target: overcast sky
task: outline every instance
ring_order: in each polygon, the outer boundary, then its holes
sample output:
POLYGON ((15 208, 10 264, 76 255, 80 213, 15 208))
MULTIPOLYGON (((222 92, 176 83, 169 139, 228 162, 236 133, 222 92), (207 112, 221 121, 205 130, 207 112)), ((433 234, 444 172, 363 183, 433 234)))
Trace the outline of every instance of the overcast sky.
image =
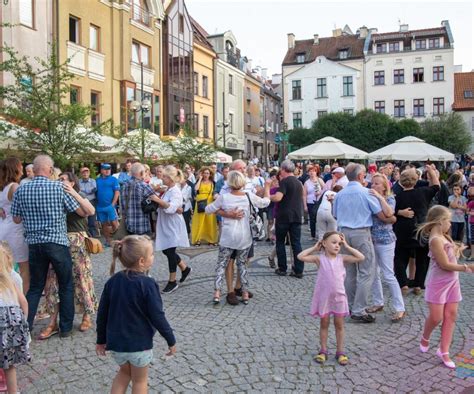
POLYGON ((372 28, 377 27, 379 32, 397 31, 400 23, 409 25, 409 29, 417 29, 441 26, 441 20, 449 20, 454 39, 454 64, 463 66, 463 71, 470 71, 474 69, 473 46, 474 27, 473 29, 474 9, 472 0, 451 1, 427 0, 401 0, 396 2, 379 0, 353 1, 332 0, 331 2, 314 0, 186 0, 188 11, 210 34, 221 33, 230 29, 235 35, 242 54, 252 60, 254 67, 258 65, 269 70, 269 75, 281 72, 281 64, 287 49, 287 33, 294 33, 297 39, 311 39, 315 33, 322 37, 330 37, 335 26, 343 28, 346 23, 355 32, 362 25, 372 28))

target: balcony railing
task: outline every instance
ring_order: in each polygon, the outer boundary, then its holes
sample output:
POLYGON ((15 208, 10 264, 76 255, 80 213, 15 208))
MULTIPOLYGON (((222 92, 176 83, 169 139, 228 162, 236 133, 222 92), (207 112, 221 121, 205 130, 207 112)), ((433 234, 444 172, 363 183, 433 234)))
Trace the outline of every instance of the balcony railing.
POLYGON ((144 25, 149 27, 151 23, 151 15, 149 11, 135 4, 133 4, 132 9, 132 19, 144 25))

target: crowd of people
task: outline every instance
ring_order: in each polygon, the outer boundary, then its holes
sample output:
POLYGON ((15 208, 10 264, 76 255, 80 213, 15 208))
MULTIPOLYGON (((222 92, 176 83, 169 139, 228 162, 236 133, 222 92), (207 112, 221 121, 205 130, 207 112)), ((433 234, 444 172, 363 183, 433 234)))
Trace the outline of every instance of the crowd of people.
POLYGON ((24 171, 23 163, 14 157, 0 163, 0 326, 3 331, 3 365, 9 389, 16 390, 15 365, 28 362, 30 336, 35 319, 49 315, 50 321, 36 338, 44 340, 58 334, 62 338, 71 336, 75 312, 83 314, 79 331, 89 331, 97 314, 97 353, 103 356, 108 349, 121 367, 111 387, 120 393, 131 383, 140 392, 146 391, 147 369, 152 357, 152 339, 156 329, 167 340, 170 356, 176 352, 176 340, 164 314, 160 292, 156 280, 149 275, 156 251, 162 252, 168 260, 169 278, 161 293, 173 293, 192 274, 192 268, 178 253, 178 249, 206 244, 218 248, 212 299, 214 305, 220 304, 224 281, 227 289, 225 300, 230 305, 248 304, 254 295, 250 290, 249 267, 257 241, 274 246, 267 260, 278 277, 303 278, 305 263, 315 263, 319 269, 309 314, 320 319, 320 349, 314 360, 319 363, 327 362, 330 316, 334 316, 337 344, 336 360, 344 366, 350 360, 344 349, 344 321, 347 315, 355 322, 375 323, 375 314, 386 308, 382 282, 391 294, 394 324, 406 318, 404 298, 412 288, 416 296, 424 291, 429 313, 420 341, 420 352, 428 351, 431 332, 442 322, 440 346, 437 353, 444 365, 453 368, 449 350, 461 295, 458 271, 473 272, 472 265, 457 263, 464 249, 471 246, 470 260, 474 259, 474 166, 464 171, 456 167, 445 181, 433 164, 417 165, 406 163, 397 167, 392 163, 363 165, 355 163, 326 165, 294 163, 287 159, 274 169, 239 160, 219 168, 214 164, 196 170, 190 166, 159 165, 151 169, 144 163, 127 161, 119 173, 112 175, 112 164, 102 163, 96 180, 88 167, 81 168, 78 175, 57 169, 49 156, 39 155, 24 171), (104 247, 111 247, 113 256, 109 279, 98 302, 95 292, 87 239, 101 237, 104 247), (303 251, 301 246, 302 230, 306 220, 314 246, 303 251), (115 274, 117 258, 125 269, 115 274), (287 258, 287 244, 292 256, 290 265, 287 258), (133 325, 134 333, 129 332, 127 324, 133 325))

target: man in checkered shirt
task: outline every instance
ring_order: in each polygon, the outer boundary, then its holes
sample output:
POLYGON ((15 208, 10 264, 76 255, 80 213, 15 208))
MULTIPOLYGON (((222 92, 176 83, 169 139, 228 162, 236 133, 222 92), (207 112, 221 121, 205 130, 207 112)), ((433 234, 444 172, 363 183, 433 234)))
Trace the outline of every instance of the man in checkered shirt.
POLYGON ((74 212, 85 218, 87 214, 75 199, 64 191, 62 183, 48 180, 54 170, 54 164, 51 158, 45 155, 40 155, 35 158, 33 165, 34 177, 32 181, 19 187, 14 195, 11 212, 15 223, 23 222, 26 240, 29 246, 30 287, 26 297, 29 305, 28 322, 31 331, 33 327, 33 322, 46 281, 49 265, 51 263, 58 279, 60 301, 59 306, 59 319, 60 337, 69 337, 72 331, 74 315, 74 300, 72 272, 72 263, 67 235, 66 212, 74 212))

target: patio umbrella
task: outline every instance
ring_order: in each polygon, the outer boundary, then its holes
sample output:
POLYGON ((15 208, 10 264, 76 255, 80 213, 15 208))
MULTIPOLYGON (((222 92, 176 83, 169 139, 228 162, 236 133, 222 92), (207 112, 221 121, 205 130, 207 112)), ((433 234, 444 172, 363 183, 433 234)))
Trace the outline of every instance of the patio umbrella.
POLYGON ((232 156, 229 155, 223 152, 218 151, 216 152, 215 153, 215 158, 216 162, 221 163, 232 163, 233 159, 232 156))
POLYGON ((423 140, 412 136, 408 136, 398 140, 394 143, 370 153, 368 158, 379 161, 386 160, 397 160, 420 161, 424 161, 428 160, 435 161, 450 161, 455 160, 454 154, 441 149, 427 143, 423 140))
POLYGON ((346 144, 340 140, 329 136, 318 140, 313 144, 292 152, 287 156, 291 159, 300 160, 324 159, 328 160, 333 159, 366 159, 368 155, 366 152, 346 144))

